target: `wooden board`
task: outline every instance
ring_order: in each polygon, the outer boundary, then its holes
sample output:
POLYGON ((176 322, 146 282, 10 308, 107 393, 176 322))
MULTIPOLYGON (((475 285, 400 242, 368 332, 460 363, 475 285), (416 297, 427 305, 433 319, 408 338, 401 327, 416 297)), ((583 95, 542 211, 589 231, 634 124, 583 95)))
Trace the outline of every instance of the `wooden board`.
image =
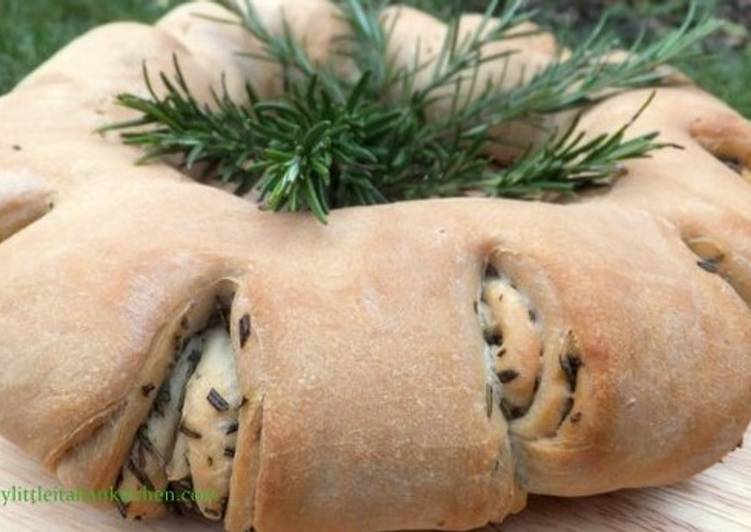
MULTIPOLYGON (((522 514, 510 518, 500 529, 504 532, 569 532, 603 531, 626 532, 638 531, 661 532, 696 531, 721 532, 751 532, 751 446, 734 452, 721 463, 689 481, 670 487, 620 492, 602 496, 577 499, 560 499, 548 497, 530 497, 529 506, 522 514)), ((136 523, 123 521, 116 512, 102 512, 81 504, 36 504, 13 503, 3 507, 0 499, 0 531, 78 532, 93 530, 100 532, 120 531, 135 532, 219 532, 221 527, 189 518, 176 518, 150 523, 136 523)), ((12 487, 57 487, 55 479, 8 442, 0 438, 0 490, 12 487)), ((751 442, 751 428, 747 433, 747 441, 751 442)))

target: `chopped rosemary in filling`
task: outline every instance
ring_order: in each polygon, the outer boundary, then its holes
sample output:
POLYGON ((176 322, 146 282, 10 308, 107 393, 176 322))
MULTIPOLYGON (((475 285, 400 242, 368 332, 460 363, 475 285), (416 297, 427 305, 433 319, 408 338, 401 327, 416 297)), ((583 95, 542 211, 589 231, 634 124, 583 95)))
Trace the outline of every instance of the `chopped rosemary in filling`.
POLYGON ((170 481, 183 481, 190 477, 195 491, 215 494, 211 501, 202 499, 197 502, 198 509, 207 518, 217 520, 222 517, 229 492, 229 482, 237 435, 238 409, 242 401, 236 372, 234 355, 229 335, 222 327, 206 332, 206 346, 202 357, 193 375, 187 384, 181 424, 174 453, 167 469, 170 481))
POLYGON ((537 388, 542 365, 541 359, 542 347, 539 318, 531 303, 507 277, 498 273, 494 267, 489 266, 482 283, 480 298, 476 305, 476 310, 485 341, 487 356, 499 383, 499 395, 501 411, 507 419, 512 420, 524 415, 533 401, 537 388))
MULTIPOLYGON (((159 388, 149 417, 139 430, 126 465, 123 469, 120 487, 121 492, 134 493, 140 489, 145 488, 152 491, 166 489, 168 482, 165 472, 165 467, 170 458, 175 441, 175 433, 180 421, 185 387, 201 356, 205 341, 200 335, 190 340, 185 347, 178 355, 173 369, 167 381, 159 388)), ((133 499, 127 507, 127 516, 133 518, 155 517, 164 513, 166 509, 163 505, 154 504, 148 501, 133 499)), ((145 394, 147 388, 151 389, 154 385, 148 385, 142 388, 145 394)))
POLYGON ((212 495, 197 502, 182 501, 177 504, 184 510, 195 509, 209 519, 216 520, 222 517, 226 504, 238 425, 238 408, 242 401, 236 374, 234 355, 229 334, 222 325, 194 336, 178 355, 172 372, 160 388, 149 416, 139 430, 127 462, 123 467, 120 493, 133 494, 132 500, 126 501, 125 516, 134 519, 154 517, 164 514, 168 508, 163 502, 135 495, 139 491, 193 488, 212 495))

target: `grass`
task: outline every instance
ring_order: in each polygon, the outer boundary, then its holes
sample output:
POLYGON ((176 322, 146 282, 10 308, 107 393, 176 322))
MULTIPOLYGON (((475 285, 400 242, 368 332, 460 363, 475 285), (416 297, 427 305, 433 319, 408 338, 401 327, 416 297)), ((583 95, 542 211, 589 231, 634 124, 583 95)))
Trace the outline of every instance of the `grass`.
POLYGON ((171 1, 145 0, 0 0, 0 94, 8 91, 23 77, 60 48, 77 36, 98 25, 115 20, 126 20, 146 22, 152 22, 167 9, 179 2, 171 1))
POLYGON ((564 35, 564 40, 573 41, 595 26, 603 13, 607 14, 610 28, 626 43, 632 43, 643 30, 648 38, 661 35, 680 24, 688 12, 692 3, 705 12, 723 20, 724 28, 697 50, 695 56, 676 65, 694 79, 703 88, 725 100, 747 117, 751 117, 751 27, 751 0, 618 0, 568 0, 567 9, 560 9, 561 0, 530 0, 540 11, 542 24, 554 28, 576 27, 579 34, 564 35))
MULTIPOLYGON (((16 82, 76 36, 95 26, 114 20, 154 21, 168 9, 185 0, 0 0, 0 94, 10 90, 16 82)), ((678 65, 706 89, 727 101, 745 115, 751 117, 751 26, 751 0, 695 0, 700 6, 726 21, 726 30, 706 43, 700 54, 678 65)), ((578 28, 562 35, 564 42, 573 43, 595 25, 600 14, 608 12, 611 22, 610 27, 626 42, 631 42, 643 28, 651 36, 661 34, 678 24, 688 10, 691 0, 566 0, 528 0, 529 4, 540 9, 538 20, 545 26, 555 28, 578 28)), ((412 0, 411 3, 439 11, 444 10, 450 2, 446 0, 412 0)), ((488 0, 465 0, 461 3, 469 9, 482 9, 488 0)))

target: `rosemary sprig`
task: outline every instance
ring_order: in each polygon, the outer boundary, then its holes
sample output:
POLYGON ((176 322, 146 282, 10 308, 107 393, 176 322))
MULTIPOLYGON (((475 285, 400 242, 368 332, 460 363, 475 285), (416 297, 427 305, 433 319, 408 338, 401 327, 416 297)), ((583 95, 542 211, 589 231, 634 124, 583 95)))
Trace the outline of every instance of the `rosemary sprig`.
POLYGON ((267 197, 267 205, 277 211, 287 207, 294 212, 306 206, 324 223, 330 208, 347 205, 352 197, 357 204, 373 204, 386 201, 371 179, 379 164, 379 158, 372 150, 378 146, 376 140, 400 118, 397 113, 385 113, 372 103, 363 100, 362 95, 369 78, 366 73, 351 93, 344 105, 337 105, 325 90, 318 90, 316 77, 312 78, 304 94, 296 86, 291 89, 288 101, 259 103, 254 106, 260 120, 259 125, 267 136, 267 144, 259 161, 251 166, 251 170, 260 172, 259 187, 262 199, 267 197))
POLYGON ((683 149, 677 144, 656 142, 659 134, 654 132, 626 140, 626 135, 629 129, 655 98, 653 93, 632 119, 612 134, 602 134, 587 141, 585 132, 578 130, 579 118, 575 120, 566 133, 557 140, 549 142, 539 149, 530 151, 518 160, 510 168, 494 173, 490 173, 482 180, 473 184, 490 196, 499 196, 533 200, 551 200, 571 195, 583 188, 611 185, 625 170, 622 164, 625 161, 648 157, 652 151, 668 148, 683 149))
POLYGON ((499 1, 491 2, 478 29, 464 38, 459 35, 458 15, 451 19, 443 46, 436 59, 424 61, 417 54, 412 65, 398 68, 387 52, 393 28, 382 25, 381 11, 389 3, 366 0, 341 0, 338 4, 352 31, 342 38, 339 53, 349 57, 362 73, 354 79, 338 75, 331 64, 316 64, 285 22, 281 34, 270 33, 248 0, 241 6, 233 0, 216 0, 239 17, 221 22, 240 24, 262 44, 263 51, 253 57, 283 65, 285 93, 274 101, 261 101, 249 83, 246 103, 232 101, 226 90, 214 96, 214 108, 199 103, 191 93, 176 60, 174 80, 160 73, 165 95, 159 96, 144 70, 149 96, 118 95, 118 103, 141 114, 140 119, 104 128, 122 130, 124 142, 145 148, 144 161, 167 155, 181 154, 187 167, 206 162, 222 181, 235 183, 238 195, 255 189, 266 206, 274 210, 311 210, 322 223, 333 208, 407 199, 458 195, 478 190, 490 195, 543 200, 574 193, 585 187, 607 185, 618 176, 622 161, 646 156, 669 145, 657 142, 657 132, 625 140, 631 121, 615 132, 588 140, 576 122, 559 139, 553 134, 545 145, 526 152, 508 168, 491 170, 493 163, 485 154, 489 143, 512 140, 492 137, 491 126, 587 105, 619 90, 663 84, 667 76, 656 67, 679 56, 718 26, 712 19, 698 20, 693 9, 683 26, 657 43, 644 47, 639 42, 622 61, 609 60, 615 44, 600 27, 580 48, 507 91, 491 84, 477 88, 478 68, 490 61, 503 61, 503 55, 482 54, 485 45, 516 34, 511 29, 528 17, 519 0, 510 1, 498 13, 499 1), (446 93, 459 94, 464 84, 469 84, 468 97, 452 97, 450 111, 430 121, 428 109, 446 93), (430 68, 429 83, 418 88, 415 77, 430 68))
POLYGON ((353 204, 348 198, 356 198, 357 204, 372 204, 387 201, 369 180, 379 160, 368 148, 369 144, 384 134, 400 117, 398 112, 386 111, 362 99, 362 89, 370 76, 364 75, 344 105, 337 105, 313 76, 304 91, 297 85, 292 88, 284 101, 259 101, 251 86, 247 85, 248 104, 238 104, 229 97, 226 90, 220 95, 214 93, 215 110, 199 104, 190 91, 176 58, 174 58, 175 76, 173 81, 162 73, 160 78, 166 90, 162 98, 155 90, 146 69, 144 74, 149 92, 148 99, 126 93, 116 97, 119 104, 140 112, 143 116, 135 121, 109 126, 102 130, 127 129, 122 135, 124 143, 145 148, 144 162, 167 155, 184 155, 184 166, 190 169, 200 163, 207 163, 222 182, 237 183, 236 192, 241 195, 256 188, 272 210, 312 210, 322 222, 331 208, 353 204))

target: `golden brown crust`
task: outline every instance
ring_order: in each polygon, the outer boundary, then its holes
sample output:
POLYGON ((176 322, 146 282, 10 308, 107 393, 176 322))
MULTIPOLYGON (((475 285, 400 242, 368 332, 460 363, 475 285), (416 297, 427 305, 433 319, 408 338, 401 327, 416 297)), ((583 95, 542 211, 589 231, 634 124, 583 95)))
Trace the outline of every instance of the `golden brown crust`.
MULTIPOLYGON (((0 243, 0 328, 4 333, 0 345, 0 433, 54 469, 67 486, 107 487, 114 481, 136 430, 151 406, 140 387, 163 379, 175 348, 175 334, 183 337, 202 328, 216 294, 232 302, 230 327, 241 389, 248 401, 242 409, 226 524, 229 530, 385 530, 403 528, 469 529, 521 509, 526 491, 571 496, 678 481, 713 463, 735 446, 751 416, 751 314, 748 304, 751 282, 751 189, 742 178, 706 150, 747 162, 745 144, 734 139, 751 127, 722 104, 695 89, 662 89, 633 132, 657 130, 686 149, 661 151, 652 159, 628 164, 629 173, 610 192, 581 204, 562 206, 470 199, 416 202, 335 212, 326 228, 304 215, 265 214, 241 199, 189 181, 167 166, 133 167, 136 151, 90 133, 95 127, 126 116, 108 102, 114 92, 141 90, 140 58, 166 70, 173 50, 199 92, 216 79, 218 63, 239 77, 246 67, 216 52, 240 37, 235 33, 216 33, 184 17, 199 4, 183 8, 157 28, 126 24, 99 29, 73 44, 0 101, 0 136, 34 149, 0 151, 0 206, 16 217, 19 205, 38 204, 13 194, 5 176, 34 176, 33 197, 56 197, 54 210, 0 243), (523 371, 540 373, 528 410, 506 421, 500 407, 505 391, 496 379, 475 307, 488 261, 533 306, 543 349, 540 360, 523 371), (246 315, 252 328, 248 338, 238 330, 246 315), (82 72, 80 56, 92 66, 82 72)), ((629 119, 645 100, 646 91, 618 96, 588 112, 584 124, 593 134, 629 119)), ((257 69, 254 75, 273 89, 273 75, 257 69)))

